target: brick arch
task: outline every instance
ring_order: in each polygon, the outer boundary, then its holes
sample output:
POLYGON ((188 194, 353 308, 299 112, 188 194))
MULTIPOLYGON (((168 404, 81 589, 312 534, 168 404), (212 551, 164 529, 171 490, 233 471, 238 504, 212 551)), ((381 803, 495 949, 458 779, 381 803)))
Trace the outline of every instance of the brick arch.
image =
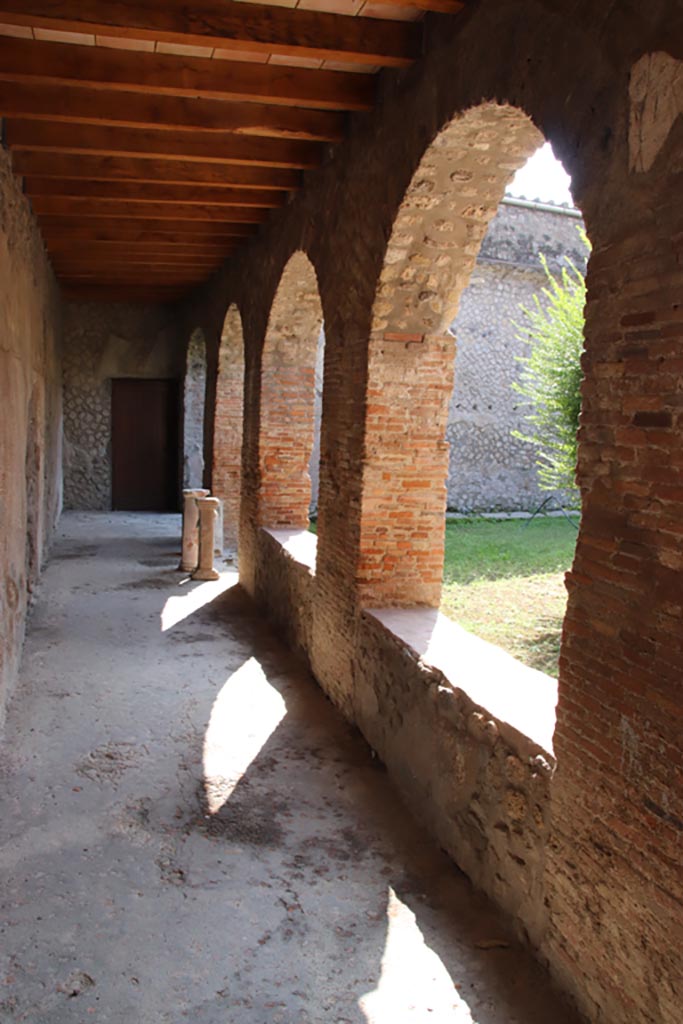
POLYGON ((197 328, 192 333, 187 347, 183 393, 183 487, 201 487, 204 471, 204 428, 207 370, 207 353, 205 336, 201 328, 197 328))
POLYGON ((486 102, 452 118, 426 149, 407 187, 394 222, 374 300, 368 356, 368 380, 358 587, 363 605, 439 605, 441 592, 449 448, 445 440, 455 358, 455 340, 449 331, 487 229, 512 175, 544 140, 526 113, 515 107, 486 102))
POLYGON ((226 551, 236 551, 238 541, 242 475, 241 470, 244 376, 244 349, 242 319, 237 306, 233 304, 227 310, 221 334, 216 385, 213 448, 212 492, 223 501, 223 538, 226 551))
POLYGON ((316 358, 323 317, 316 273, 308 257, 298 250, 290 258, 281 276, 270 312, 262 351, 259 428, 259 485, 258 520, 260 525, 282 528, 303 529, 307 527, 311 493, 309 466, 314 443, 316 358))

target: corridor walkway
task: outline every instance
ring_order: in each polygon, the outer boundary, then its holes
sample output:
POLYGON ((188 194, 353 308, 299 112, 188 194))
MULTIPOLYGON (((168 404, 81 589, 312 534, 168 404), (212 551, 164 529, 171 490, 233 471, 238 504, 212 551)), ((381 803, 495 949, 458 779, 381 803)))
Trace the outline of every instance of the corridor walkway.
POLYGON ((572 1024, 575 1020, 549 989, 538 967, 512 941, 504 923, 405 811, 364 742, 337 714, 304 670, 271 633, 228 571, 217 583, 193 584, 177 571, 179 519, 174 516, 72 513, 65 516, 30 625, 20 682, 6 724, 0 763, 0 1022, 38 1024, 182 1024, 425 1024, 572 1024))

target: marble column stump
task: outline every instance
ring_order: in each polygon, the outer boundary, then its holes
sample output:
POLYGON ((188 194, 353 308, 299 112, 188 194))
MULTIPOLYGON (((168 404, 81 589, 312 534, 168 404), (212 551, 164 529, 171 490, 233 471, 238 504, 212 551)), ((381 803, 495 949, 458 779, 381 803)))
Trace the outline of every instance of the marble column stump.
POLYGON ((206 497, 209 493, 208 489, 183 489, 182 545, 181 550, 181 558, 179 569, 186 572, 192 572, 197 568, 199 560, 199 511, 196 499, 206 497))
POLYGON ((219 499, 212 497, 201 497, 196 500, 199 511, 199 565, 192 574, 192 578, 198 580, 214 580, 219 578, 219 574, 213 566, 214 556, 214 538, 217 514, 220 503, 219 499))

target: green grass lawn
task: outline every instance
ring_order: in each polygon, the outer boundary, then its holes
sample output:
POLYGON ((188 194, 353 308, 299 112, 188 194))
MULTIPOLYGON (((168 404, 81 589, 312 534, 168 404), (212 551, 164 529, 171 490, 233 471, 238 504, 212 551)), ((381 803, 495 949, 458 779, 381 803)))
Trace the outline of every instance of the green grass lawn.
POLYGON ((517 520, 499 522, 481 519, 451 521, 447 522, 442 612, 473 633, 501 647, 527 665, 556 677, 561 628, 566 604, 563 574, 571 566, 577 535, 576 529, 564 518, 539 518, 530 522, 517 520))
MULTIPOLYGON (((499 646, 527 665, 556 677, 562 623, 566 604, 564 572, 571 567, 577 536, 576 528, 566 519, 538 517, 532 521, 520 520, 495 521, 481 518, 448 521, 446 525, 445 558, 441 611, 469 631, 499 646)), ((316 533, 316 523, 311 523, 310 529, 316 533)))

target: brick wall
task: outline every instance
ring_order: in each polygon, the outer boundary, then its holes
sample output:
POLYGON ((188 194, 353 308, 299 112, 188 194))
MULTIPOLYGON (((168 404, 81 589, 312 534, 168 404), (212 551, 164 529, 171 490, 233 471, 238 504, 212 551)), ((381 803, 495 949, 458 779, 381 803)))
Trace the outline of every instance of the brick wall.
POLYGON ((372 336, 370 343, 364 451, 358 595, 365 605, 421 604, 439 606, 443 564, 448 446, 444 439, 453 378, 454 338, 450 335, 419 335, 386 331, 372 336))
POLYGON ((262 525, 277 527, 306 528, 311 500, 311 483, 309 468, 314 441, 315 397, 315 375, 318 340, 322 324, 322 312, 314 269, 304 253, 295 253, 284 270, 270 314, 263 347, 260 382, 258 522, 262 525))
MULTIPOLYGON (((638 7, 619 0, 600 6, 580 0, 570 8, 551 0, 486 0, 457 19, 432 19, 423 59, 407 73, 383 73, 377 110, 353 120, 342 152, 331 150, 324 165, 210 286, 197 292, 187 318, 203 317, 215 351, 227 303, 239 302, 245 337, 245 407, 240 547, 242 583, 268 607, 269 596, 257 576, 270 548, 258 526, 261 358, 274 296, 290 256, 304 250, 315 268, 325 319, 326 340, 317 559, 304 638, 312 670, 327 693, 369 735, 394 729, 389 769, 404 793, 428 771, 420 752, 432 743, 424 673, 398 672, 399 695, 381 684, 386 652, 373 632, 363 630, 363 600, 391 594, 391 570, 379 574, 365 593, 365 558, 378 547, 377 520, 370 519, 375 488, 397 491, 412 457, 390 463, 382 480, 377 440, 391 423, 377 420, 377 376, 384 362, 379 338, 387 332, 439 337, 455 315, 486 228, 510 175, 544 133, 567 166, 594 248, 588 279, 586 379, 578 465, 584 512, 572 574, 560 665, 556 771, 549 785, 549 829, 532 889, 524 872, 518 877, 519 922, 555 976, 591 1019, 612 1024, 675 1024, 680 1014, 681 831, 680 738, 683 592, 680 485, 680 382, 683 369, 680 163, 683 150, 683 118, 677 118, 672 88, 683 57, 683 15, 663 0, 638 7), (401 738, 400 719, 410 707, 424 727, 401 738)), ((280 586, 272 606, 282 619, 298 620, 275 604, 299 600, 296 587, 280 586)), ((425 511, 443 508, 443 475, 426 490, 425 511)), ((417 430, 403 408, 396 419, 409 442, 417 430)), ((387 527, 385 551, 398 551, 400 530, 387 527)), ((434 832, 447 823, 424 813, 434 832)), ((452 849, 457 860, 467 865, 469 852, 452 849)), ((496 887, 483 876, 479 881, 497 899, 496 887)))

